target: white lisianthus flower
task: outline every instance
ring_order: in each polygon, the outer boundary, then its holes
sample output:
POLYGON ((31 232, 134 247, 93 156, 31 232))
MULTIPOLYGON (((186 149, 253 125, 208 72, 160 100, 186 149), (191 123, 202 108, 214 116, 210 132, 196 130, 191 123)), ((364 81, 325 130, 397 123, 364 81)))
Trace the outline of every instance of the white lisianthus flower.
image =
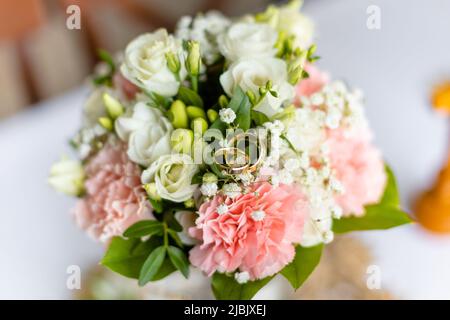
POLYGON ((183 244, 190 245, 194 245, 198 243, 198 240, 193 238, 189 235, 189 229, 196 226, 195 221, 197 217, 197 216, 194 212, 190 211, 185 211, 181 210, 183 211, 177 211, 174 215, 179 224, 182 226, 182 231, 178 233, 178 237, 179 236, 183 244))
POLYGON ((199 14, 194 18, 187 16, 182 17, 178 22, 175 33, 176 37, 186 40, 194 40, 200 42, 200 48, 203 60, 208 65, 212 64, 217 61, 220 56, 220 52, 218 46, 217 37, 226 30, 226 28, 231 24, 230 20, 219 12, 215 11, 210 11, 204 14, 199 14))
POLYGON ((173 130, 171 123, 158 109, 147 106, 144 102, 138 102, 127 114, 118 118, 115 123, 115 129, 119 137, 123 140, 128 142, 128 156, 134 162, 144 166, 148 166, 153 162, 163 155, 171 153, 170 140, 171 134, 173 130))
POLYGON ((227 31, 221 34, 218 38, 218 42, 220 51, 226 58, 228 60, 233 62, 243 58, 251 58, 274 57, 277 51, 274 46, 277 40, 278 34, 273 28, 266 24, 261 24, 250 22, 239 22, 230 26, 227 31))
POLYGON ((197 184, 191 184, 192 179, 198 170, 198 167, 190 156, 185 154, 172 154, 159 157, 156 161, 152 163, 150 167, 143 172, 141 179, 144 184, 154 182, 156 186, 156 191, 161 198, 175 202, 182 202, 191 198, 197 188, 197 184))
POLYGON ((273 96, 270 92, 267 92, 264 97, 260 100, 254 108, 254 110, 261 112, 270 117, 277 113, 283 104, 287 101, 291 100, 294 96, 294 88, 287 80, 287 69, 286 64, 283 60, 275 58, 262 58, 258 59, 242 59, 232 64, 226 72, 221 75, 220 82, 225 92, 231 97, 235 89, 239 86, 244 92, 251 91, 260 99, 259 87, 265 87, 269 80, 272 84, 272 90, 277 93, 277 97, 273 96))
POLYGON ((50 174, 48 181, 51 187, 58 191, 71 196, 77 196, 81 195, 84 190, 84 183, 85 175, 84 170, 82 165, 79 161, 73 160, 63 157, 60 161, 56 163, 51 167, 50 174))
POLYGON ((186 71, 183 63, 180 72, 180 80, 178 80, 168 67, 165 54, 171 52, 178 56, 182 62, 182 45, 181 40, 169 35, 165 29, 158 29, 157 31, 139 36, 129 43, 125 51, 124 61, 121 67, 122 74, 129 80, 138 86, 165 97, 171 97, 177 94, 180 83, 186 76, 186 71))

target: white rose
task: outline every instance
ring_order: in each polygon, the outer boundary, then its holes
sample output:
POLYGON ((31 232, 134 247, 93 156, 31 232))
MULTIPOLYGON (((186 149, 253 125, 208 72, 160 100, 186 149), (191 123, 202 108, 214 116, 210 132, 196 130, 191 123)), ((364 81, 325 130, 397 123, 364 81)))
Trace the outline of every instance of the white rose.
POLYGON ((82 164, 78 161, 69 159, 65 157, 56 163, 52 166, 50 171, 50 175, 48 179, 48 183, 56 190, 65 194, 73 196, 77 196, 81 195, 84 189, 84 181, 85 175, 84 170, 82 164))
POLYGON ((268 25, 248 22, 240 22, 231 25, 227 31, 218 37, 219 48, 221 53, 230 61, 235 61, 242 58, 249 58, 274 57, 277 51, 274 46, 277 40, 278 34, 275 30, 268 25))
MULTIPOLYGON (((129 80, 139 86, 144 88, 149 91, 154 92, 162 96, 171 97, 177 94, 180 83, 169 69, 167 65, 165 54, 171 52, 179 56, 180 60, 182 59, 182 47, 181 40, 169 35, 165 29, 158 29, 157 31, 139 36, 129 43, 125 51, 125 57, 121 69, 122 74, 129 80)), ((186 73, 183 63, 180 75, 181 80, 185 79, 186 73)))
POLYGON ((215 11, 210 11, 204 14, 199 14, 194 18, 187 16, 182 17, 179 21, 175 33, 176 37, 186 40, 194 40, 199 42, 201 53, 205 63, 209 65, 217 61, 220 56, 220 52, 218 47, 217 38, 221 33, 223 33, 230 24, 230 20, 219 12, 215 11))
POLYGON ((287 68, 286 64, 283 60, 275 58, 262 58, 258 59, 242 59, 232 64, 226 72, 221 75, 220 82, 225 92, 232 97, 235 88, 239 86, 244 92, 249 91, 253 92, 259 98, 259 88, 264 87, 269 80, 272 82, 272 90, 277 91, 278 97, 274 97, 269 93, 256 105, 254 109, 263 113, 270 117, 278 112, 283 103, 293 98, 294 94, 294 88, 287 80, 287 68))
POLYGON ((294 47, 307 48, 312 44, 314 32, 314 25, 311 19, 304 15, 299 12, 300 11, 301 1, 293 1, 290 5, 282 6, 279 10, 279 15, 277 29, 278 31, 282 31, 295 36, 294 47))
POLYGON ((170 141, 170 137, 173 130, 171 123, 158 109, 148 106, 143 102, 139 102, 128 112, 132 115, 124 115, 118 118, 115 123, 115 129, 119 137, 123 140, 128 142, 128 156, 134 162, 144 166, 148 166, 153 162, 163 155, 171 153, 170 141))
POLYGON ((191 180, 198 170, 198 167, 190 156, 185 154, 173 154, 163 156, 158 159, 146 170, 142 174, 141 180, 144 184, 154 182, 156 185, 156 189, 158 194, 161 198, 175 202, 182 202, 190 199, 197 188, 197 185, 191 184, 191 180))
POLYGON ((192 227, 196 226, 195 221, 197 217, 197 216, 194 212, 188 211, 178 211, 174 214, 176 219, 182 227, 182 231, 178 233, 179 236, 183 244, 190 245, 194 245, 198 243, 198 240, 191 237, 189 233, 189 229, 192 227))

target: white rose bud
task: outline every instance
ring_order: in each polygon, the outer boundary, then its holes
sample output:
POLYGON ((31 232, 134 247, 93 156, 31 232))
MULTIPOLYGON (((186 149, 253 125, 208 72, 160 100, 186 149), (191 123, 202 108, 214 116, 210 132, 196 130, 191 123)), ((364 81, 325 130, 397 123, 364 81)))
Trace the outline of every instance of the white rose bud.
POLYGON ((60 161, 56 163, 52 166, 50 171, 50 175, 48 179, 48 183, 56 190, 65 194, 73 196, 79 196, 83 193, 84 189, 84 183, 85 175, 84 170, 82 165, 79 161, 73 160, 64 157, 60 161))

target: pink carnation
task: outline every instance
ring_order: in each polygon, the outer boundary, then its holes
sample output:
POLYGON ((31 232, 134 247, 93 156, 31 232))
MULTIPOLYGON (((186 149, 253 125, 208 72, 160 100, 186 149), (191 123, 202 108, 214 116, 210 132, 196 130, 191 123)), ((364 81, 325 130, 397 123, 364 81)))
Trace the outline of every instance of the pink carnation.
POLYGON ((328 141, 330 148, 330 155, 331 165, 336 175, 336 177, 342 184, 344 188, 344 193, 336 197, 336 201, 342 208, 345 215, 354 215, 359 216, 365 213, 364 207, 365 205, 378 202, 383 194, 386 182, 386 176, 384 168, 384 163, 380 152, 371 143, 371 134, 369 129, 360 129, 352 131, 342 129, 328 130, 328 141))
POLYGON ((321 90, 329 81, 329 76, 327 73, 323 72, 316 67, 310 64, 306 64, 305 69, 309 73, 309 77, 305 79, 300 81, 300 82, 296 87, 296 94, 297 98, 304 96, 308 97, 317 92, 321 90))
POLYGON ((131 225, 140 220, 152 218, 152 209, 149 203, 146 199, 146 194, 142 187, 140 180, 141 171, 138 166, 130 162, 126 154, 125 146, 121 144, 116 146, 108 144, 89 162, 86 168, 87 179, 85 183, 86 192, 86 196, 78 202, 74 210, 75 219, 78 225, 96 239, 106 242, 114 236, 120 235, 131 225))
POLYGON ((210 201, 203 204, 199 210, 199 217, 196 222, 197 226, 190 229, 191 235, 203 242, 190 251, 190 260, 193 265, 198 267, 210 276, 217 270, 221 272, 232 272, 238 269, 242 272, 248 272, 251 280, 263 278, 277 273, 294 258, 295 252, 294 244, 301 241, 303 226, 307 213, 307 203, 305 197, 296 186, 282 185, 275 187, 267 182, 260 182, 250 186, 246 193, 232 199, 221 194, 217 195, 210 201), (222 204, 228 205, 228 212, 219 214, 218 207, 222 204))

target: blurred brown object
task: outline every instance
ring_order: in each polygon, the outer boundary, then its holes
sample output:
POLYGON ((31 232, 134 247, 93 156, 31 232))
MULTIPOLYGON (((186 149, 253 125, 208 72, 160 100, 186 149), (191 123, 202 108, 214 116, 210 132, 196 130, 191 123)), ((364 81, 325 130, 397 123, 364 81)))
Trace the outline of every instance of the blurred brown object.
POLYGON ((44 19, 44 9, 41 0, 30 0, 26 1, 8 0, 2 0, 0 4, 0 39, 5 40, 16 40, 24 36, 34 29, 40 26, 44 19))
POLYGON ((339 236, 332 243, 326 246, 320 263, 313 273, 299 290, 294 295, 293 299, 305 299, 314 300, 318 299, 333 300, 379 300, 392 299, 392 296, 384 289, 368 289, 366 282, 368 277, 367 270, 368 266, 372 264, 372 258, 368 249, 360 240, 347 236, 339 236))
MULTIPOLYGON (((418 220, 423 226, 431 231, 438 233, 450 233, 450 153, 449 151, 447 163, 441 171, 433 187, 428 191, 423 193, 417 200, 415 204, 415 212, 418 220)), ((450 81, 446 81, 436 87, 433 92, 431 100, 433 108, 450 118, 450 81)), ((449 148, 450 146, 450 136, 449 138, 449 148)))

